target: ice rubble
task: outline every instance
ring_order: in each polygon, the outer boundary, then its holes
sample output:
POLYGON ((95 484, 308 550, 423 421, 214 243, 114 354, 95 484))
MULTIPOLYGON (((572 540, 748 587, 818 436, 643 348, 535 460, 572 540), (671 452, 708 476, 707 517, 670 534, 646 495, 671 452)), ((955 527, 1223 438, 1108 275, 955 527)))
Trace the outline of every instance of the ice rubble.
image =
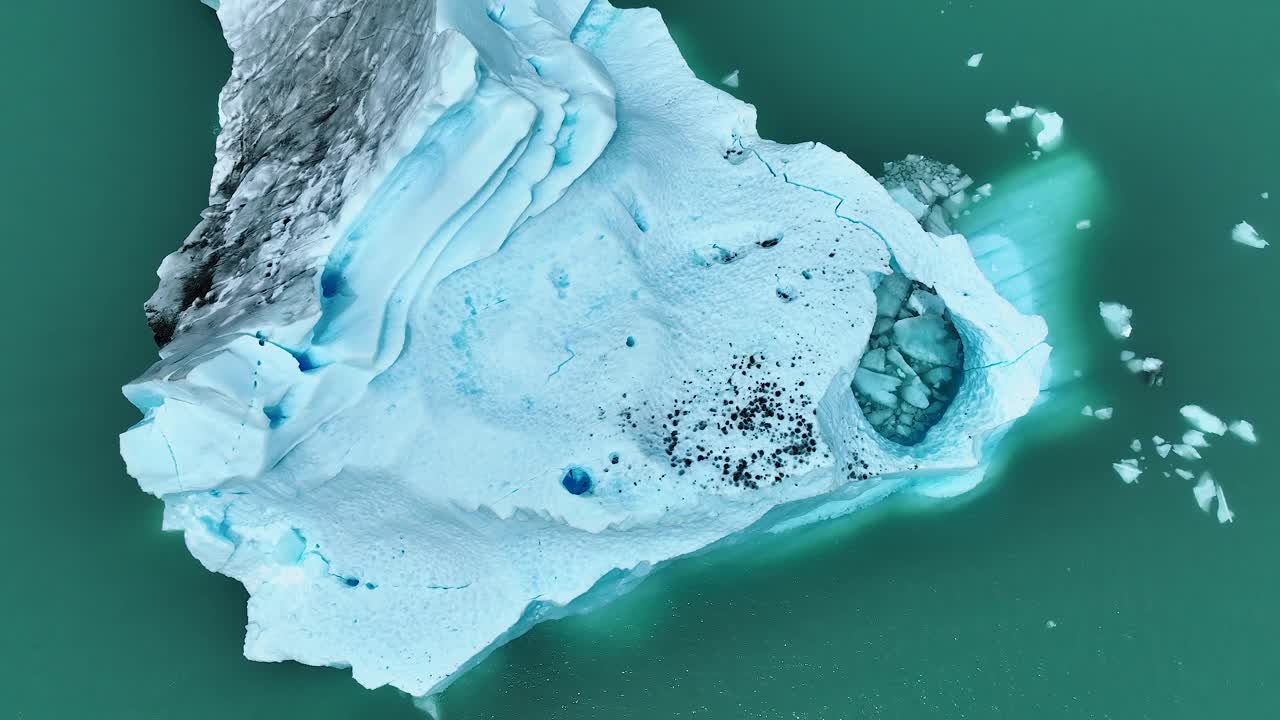
POLYGON ((124 390, 145 416, 120 439, 130 474, 166 503, 165 528, 183 531, 189 549, 207 568, 238 578, 250 592, 245 656, 351 668, 357 682, 427 695, 535 622, 606 601, 662 562, 745 532, 768 532, 843 513, 908 487, 941 494, 981 475, 984 449, 1034 402, 1048 354, 1044 323, 999 297, 960 235, 928 232, 849 158, 819 144, 782 146, 756 136, 754 110, 692 76, 655 11, 617 11, 602 0, 511 0, 493 9, 472 0, 225 0, 215 4, 235 60, 225 92, 209 210, 180 250, 165 259, 148 312, 162 359, 124 390), (877 288, 911 287, 889 337, 917 377, 946 369, 951 381, 899 382, 896 397, 930 416, 907 445, 875 430, 853 389, 877 322, 877 288))

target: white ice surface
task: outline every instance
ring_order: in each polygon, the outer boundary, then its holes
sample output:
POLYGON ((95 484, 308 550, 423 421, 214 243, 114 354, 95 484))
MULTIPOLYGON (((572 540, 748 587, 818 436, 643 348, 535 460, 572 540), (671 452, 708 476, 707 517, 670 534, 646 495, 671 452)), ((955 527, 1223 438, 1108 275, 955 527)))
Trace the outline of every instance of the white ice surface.
POLYGON ((1179 411, 1187 421, 1199 431, 1221 436, 1227 432, 1227 424, 1216 416, 1210 413, 1199 406, 1194 404, 1183 406, 1179 411))
POLYGON ((983 57, 983 53, 977 53, 970 56, 966 62, 966 65, 971 68, 977 68, 981 64, 983 57))
MULTIPOLYGON (((237 285, 219 287, 207 310, 187 321, 154 367, 125 389, 145 417, 121 437, 122 454, 141 487, 165 499, 165 528, 184 531, 188 548, 208 568, 240 579, 250 594, 244 654, 253 659, 348 667, 365 686, 393 685, 417 696, 437 691, 493 648, 546 619, 609 599, 664 562, 747 532, 773 531, 846 513, 908 487, 939 495, 961 491, 980 480, 988 441, 1032 406, 1048 356, 1044 323, 1001 298, 975 262, 963 236, 932 236, 847 156, 819 144, 784 146, 757 137, 754 109, 693 77, 654 10, 619 11, 598 0, 508 0, 499 12, 465 0, 442 0, 427 30, 397 37, 430 45, 428 71, 415 79, 414 106, 375 157, 344 171, 340 213, 309 218, 322 232, 296 261, 314 272, 314 294, 271 312, 238 300, 237 285), (919 444, 905 448, 875 434, 849 389, 876 315, 870 274, 896 271, 934 289, 963 339, 965 368, 951 407, 919 444), (736 427, 720 432, 722 403, 765 382, 776 383, 806 441, 736 427), (733 459, 789 448, 780 473, 753 465, 759 488, 727 482, 720 467, 693 458, 699 444, 733 459), (560 482, 571 467, 591 473, 590 492, 571 495, 560 482)), ((242 35, 280 21, 324 23, 320 7, 296 13, 305 0, 222 0, 218 11, 245 85, 271 80, 242 35)), ((223 114, 248 112, 231 84, 223 98, 223 114)), ((233 139, 219 145, 219 174, 231 173, 233 139)))
POLYGON ((1232 230, 1232 239, 1236 242, 1247 246, 1261 249, 1267 247, 1269 243, 1261 237, 1255 228, 1250 224, 1246 222, 1239 222, 1232 230))
POLYGON ((1123 304, 1111 302, 1099 302, 1099 312, 1108 331, 1116 339, 1128 338, 1132 332, 1132 310, 1123 304))

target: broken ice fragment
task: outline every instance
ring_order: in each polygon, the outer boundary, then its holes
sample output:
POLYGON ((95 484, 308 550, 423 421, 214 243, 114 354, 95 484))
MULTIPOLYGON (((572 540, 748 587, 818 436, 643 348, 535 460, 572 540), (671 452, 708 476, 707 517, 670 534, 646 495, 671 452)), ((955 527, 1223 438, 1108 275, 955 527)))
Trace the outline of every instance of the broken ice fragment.
POLYGON ((1093 417, 1095 413, 1094 409, 1089 405, 1085 405, 1081 410, 1081 414, 1089 417, 1093 417))
POLYGON ((1268 246, 1268 242, 1262 239, 1254 227, 1246 222, 1241 222, 1232 229, 1232 238, 1235 242, 1256 248, 1264 248, 1268 246))
POLYGON ((1158 445, 1165 444, 1165 440, 1160 436, 1156 435, 1152 437, 1152 443, 1158 445))
POLYGON ((1142 472, 1137 466, 1137 460, 1125 460, 1118 463, 1113 463, 1112 467, 1125 484, 1131 484, 1137 481, 1142 472))
POLYGON ((1224 492, 1221 485, 1216 485, 1217 512, 1217 519, 1220 524, 1224 524, 1233 522, 1234 514, 1229 508, 1226 501, 1224 492))
POLYGON ((1181 414, 1198 430, 1220 436, 1225 434, 1228 426, 1220 419, 1197 405, 1185 405, 1180 410, 1181 414))
POLYGON ((1194 478, 1194 474, 1184 469, 1180 468, 1175 468, 1174 472, 1180 477, 1186 480, 1190 480, 1194 478))
POLYGON ((1010 116, 1014 119, 1024 119, 1032 117, 1036 112, 1034 108, 1019 104, 1017 104, 1010 110, 1010 116))
POLYGON ((977 53, 970 56, 966 63, 967 66, 971 68, 978 68, 983 58, 983 53, 977 53))
POLYGON ((1228 430, 1232 433, 1247 442, 1252 444, 1257 443, 1257 439, 1253 425, 1249 422, 1244 420, 1239 420, 1229 423, 1228 430))
POLYGON ((1192 447, 1199 448, 1209 447, 1209 445, 1202 432, 1195 430, 1187 430, 1182 437, 1183 443, 1192 447))
POLYGON ((988 111, 985 117, 987 124, 997 131, 1004 131, 1010 123, 1013 118, 1008 115, 999 109, 993 109, 988 111))
POLYGON ((1203 472, 1193 489, 1193 493, 1197 504, 1202 511, 1208 512, 1211 503, 1216 494, 1216 484, 1208 472, 1203 472))
POLYGON ((936 365, 957 366, 959 346, 953 331, 943 317, 929 315, 906 318, 895 323, 893 330, 893 338, 904 353, 913 358, 936 365))
POLYGON ((1045 150, 1051 150, 1055 148, 1061 143, 1063 131, 1063 118, 1056 112, 1036 112, 1032 125, 1033 129, 1036 133, 1035 139, 1038 146, 1045 150))
POLYGON ((1189 445, 1183 444, 1175 444, 1172 449, 1175 454, 1185 459, 1192 460, 1197 460, 1201 459, 1201 456, 1195 448, 1189 445))
POLYGON ((1077 222, 1075 226, 1077 230, 1086 230, 1091 228, 1092 224, 1091 220, 1086 218, 1081 220, 1077 222))
POLYGON ((1133 439, 1130 444, 1130 449, 1135 452, 1140 452, 1142 448, 1142 442, 1138 439, 1133 439))
POLYGON ((1099 312, 1108 331, 1117 339, 1127 338, 1131 335, 1132 329, 1131 321, 1132 315, 1132 310, 1123 304, 1111 302, 1099 302, 1099 312))
POLYGON ((1100 420, 1108 420, 1112 418, 1113 414, 1113 408, 1109 407, 1102 408, 1099 408, 1093 412, 1094 417, 1100 420))
POLYGON ((1172 448, 1171 445, 1162 443, 1155 446, 1155 450, 1159 457, 1163 458, 1167 458, 1172 448))
POLYGON ((738 88, 740 83, 739 74, 739 70, 735 69, 721 79, 721 83, 725 86, 731 88, 738 88))
POLYGON ((860 363, 860 366, 874 372, 883 372, 885 369, 885 350, 882 348, 876 348, 865 353, 860 363))
POLYGON ((855 372, 853 381, 854 387, 878 404, 895 408, 899 402, 896 393, 902 381, 895 377, 860 368, 855 372))

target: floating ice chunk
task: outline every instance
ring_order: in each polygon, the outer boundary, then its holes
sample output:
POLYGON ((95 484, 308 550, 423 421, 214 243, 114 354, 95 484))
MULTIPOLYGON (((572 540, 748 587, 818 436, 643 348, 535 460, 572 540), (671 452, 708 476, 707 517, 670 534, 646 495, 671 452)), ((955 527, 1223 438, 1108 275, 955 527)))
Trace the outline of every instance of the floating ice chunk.
POLYGON ((1142 442, 1138 439, 1133 439, 1130 444, 1130 449, 1135 452, 1140 452, 1142 449, 1142 442))
POLYGON ((1175 444, 1172 449, 1175 454, 1185 459, 1192 460, 1197 460, 1201 459, 1200 453, 1192 446, 1184 444, 1175 444))
POLYGON ((1113 463, 1112 466, 1117 475, 1127 484, 1131 484, 1137 481, 1143 471, 1137 466, 1137 460, 1133 459, 1128 459, 1117 463, 1113 463))
POLYGON ((1205 438, 1203 433, 1197 430, 1188 430, 1182 435, 1183 444, 1196 448, 1201 448, 1208 447, 1209 443, 1205 438))
POLYGON ((1269 192, 1263 191, 1260 195, 1261 199, 1265 200, 1270 198, 1269 192))
POLYGON ((971 68, 978 68, 983 58, 983 53, 977 53, 970 56, 966 63, 967 66, 971 68))
POLYGON ((855 372, 853 382, 855 387, 878 404, 895 408, 899 402, 896 393, 902 382, 899 378, 860 368, 855 372))
POLYGON ((887 190, 891 198, 906 210, 918 221, 922 219, 928 212, 929 206, 921 202, 907 189, 903 187, 894 187, 887 190))
POLYGON ((1095 415, 1095 411, 1093 407, 1089 405, 1085 405, 1081 410, 1081 414, 1088 417, 1092 417, 1095 415))
POLYGON ((1249 422, 1244 420, 1238 420, 1231 422, 1228 426, 1228 430, 1245 441, 1252 444, 1257 443, 1257 439, 1253 425, 1249 422))
POLYGON ((1117 339, 1127 338, 1131 335, 1132 329, 1131 321, 1132 315, 1132 310, 1123 304, 1111 302, 1099 302, 1099 312, 1108 331, 1117 339))
POLYGON ((1014 119, 1026 119, 1032 117, 1036 112, 1034 108, 1020 104, 1016 104, 1010 111, 1010 116, 1014 119))
POLYGON ((1091 219, 1086 218, 1081 220, 1077 222, 1075 226, 1077 230, 1087 230, 1092 227, 1092 223, 1091 219))
POLYGON ((1127 359, 1124 357, 1126 353, 1122 353, 1122 359, 1125 360, 1125 365, 1128 370, 1135 374, 1144 373, 1158 373, 1162 370, 1164 362, 1161 359, 1152 357, 1138 358, 1134 353, 1128 353, 1129 357, 1127 359))
POLYGON ((1160 458, 1167 458, 1172 448, 1170 444, 1165 443, 1155 444, 1155 450, 1160 458))
POLYGON ((1054 149, 1061 143, 1063 132, 1063 118, 1056 112, 1036 112, 1032 125, 1038 147, 1048 151, 1054 149))
POLYGON ((1057 622, 1051 619, 1046 621, 1045 625, 1046 629, 1053 629, 1058 626, 1057 622))
POLYGON ((1217 519, 1220 524, 1224 524, 1233 522, 1234 514, 1227 505, 1224 492, 1221 485, 1217 485, 1215 496, 1217 500, 1217 519))
POLYGON ((1180 468, 1175 468, 1174 472, 1180 477, 1186 480, 1190 480, 1195 477, 1193 473, 1184 469, 1180 468))
POLYGON ((725 86, 731 88, 738 88, 740 83, 739 70, 735 68, 733 71, 726 75, 721 79, 721 83, 725 86))
POLYGON ((1011 122, 1012 118, 1002 110, 998 109, 993 109, 988 111, 985 117, 985 122, 997 131, 1004 131, 1011 122))
POLYGON ((1241 222, 1232 229, 1232 238, 1235 242, 1256 248, 1264 248, 1268 246, 1268 242, 1262 239, 1254 227, 1246 222, 1241 222))
POLYGON ((1110 420, 1113 416, 1113 408, 1109 407, 1105 407, 1103 408, 1099 408, 1094 411, 1094 417, 1100 420, 1110 420))
POLYGON ((896 322, 893 329, 893 338, 902 352, 913 358, 936 365, 956 366, 959 355, 959 347, 952 331, 942 316, 927 315, 907 318, 896 322))
POLYGON ((993 191, 993 187, 991 183, 985 183, 976 188, 977 194, 982 197, 991 197, 993 191))
POLYGON ((1042 154, 1042 150, 1033 150, 1030 154, 1033 160, 1039 160, 1042 154))
POLYGON ((1209 473, 1206 471, 1201 474, 1199 479, 1193 489, 1193 493, 1197 504, 1202 511, 1208 512, 1212 501, 1216 495, 1216 484, 1209 473))
POLYGON ((1225 434, 1228 426, 1220 419, 1197 405, 1186 405, 1181 408, 1180 413, 1196 428, 1204 432, 1220 436, 1225 434))
POLYGON ((1153 444, 1158 445, 1165 444, 1166 441, 1161 436, 1155 435, 1151 437, 1153 444))
POLYGON ((922 410, 929 408, 930 400, 928 392, 924 385, 918 377, 912 377, 907 383, 902 392, 902 399, 911 405, 922 410))
POLYGON ((860 362, 860 366, 874 372, 883 372, 885 369, 885 350, 882 348, 875 348, 865 353, 860 362))
POLYGON ((912 289, 912 281, 901 274, 894 274, 883 277, 876 291, 877 313, 878 317, 896 318, 912 289))

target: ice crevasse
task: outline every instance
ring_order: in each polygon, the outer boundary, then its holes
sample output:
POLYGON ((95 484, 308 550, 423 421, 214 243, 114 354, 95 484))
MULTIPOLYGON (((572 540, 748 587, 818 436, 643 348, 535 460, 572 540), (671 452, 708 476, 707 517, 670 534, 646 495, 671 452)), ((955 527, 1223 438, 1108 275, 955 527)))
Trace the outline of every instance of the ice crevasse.
POLYGON ((121 436, 122 455, 141 488, 165 500, 165 528, 181 531, 198 561, 243 583, 250 595, 244 653, 251 659, 349 667, 359 683, 427 695, 536 622, 611 598, 660 563, 726 540, 838 515, 907 487, 944 492, 979 478, 989 442, 1034 403, 1048 356, 1044 322, 1003 300, 979 269, 963 236, 929 233, 848 157, 820 144, 782 145, 757 137, 754 109, 692 76, 656 11, 615 9, 602 0, 223 0, 215 5, 235 61, 220 103, 221 125, 209 207, 189 237, 160 267, 160 286, 146 307, 162 358, 124 391, 145 417, 121 436), (867 420, 872 405, 891 421, 893 433, 867 420), (854 397, 858 369, 876 399, 854 397), (864 355, 876 350, 876 374, 868 385, 864 355))

